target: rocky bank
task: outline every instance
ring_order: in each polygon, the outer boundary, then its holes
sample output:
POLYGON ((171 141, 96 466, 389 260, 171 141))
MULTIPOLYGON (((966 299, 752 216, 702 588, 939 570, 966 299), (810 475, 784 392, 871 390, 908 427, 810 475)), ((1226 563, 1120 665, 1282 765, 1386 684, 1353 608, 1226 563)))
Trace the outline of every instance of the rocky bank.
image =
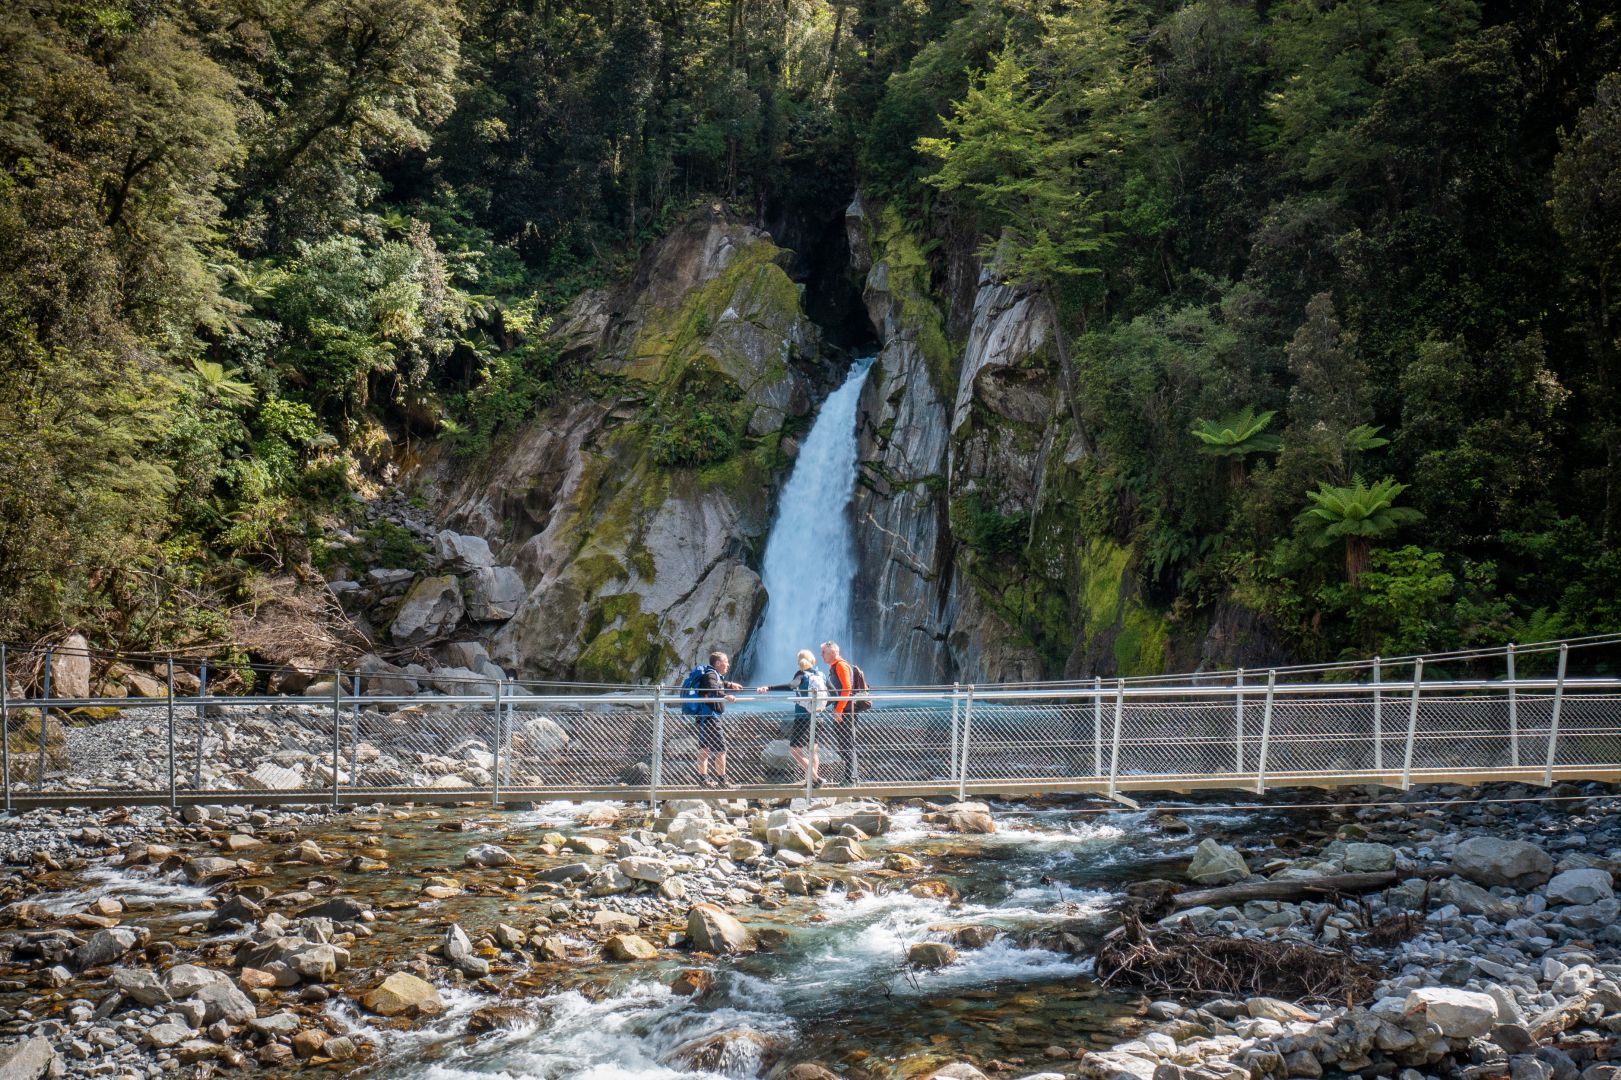
MULTIPOLYGON (((555 829, 512 830, 513 812, 376 806, 345 812, 208 808, 30 812, 0 821, 0 852, 6 863, 0 924, 0 1076, 153 1076, 257 1069, 276 1076, 305 1063, 349 1071, 395 1060, 404 1029, 441 1030, 440 1038, 536 1024, 535 996, 626 965, 643 965, 697 1003, 732 959, 770 953, 836 906, 901 891, 939 906, 941 916, 908 945, 904 961, 926 978, 949 973, 977 949, 1012 947, 1091 957, 1124 932, 1100 909, 1053 915, 1021 928, 952 918, 951 860, 974 859, 973 837, 996 831, 998 805, 833 803, 765 806, 729 799, 664 804, 656 815, 634 807, 592 806, 555 829), (896 813, 920 824, 896 842, 896 813)), ((977 1061, 876 1060, 859 1054, 807 1061, 780 1033, 726 1029, 672 1054, 673 1059, 736 1076, 939 1075, 968 1080, 979 1073, 1168 1080, 1365 1076, 1607 1080, 1621 1013, 1621 930, 1612 876, 1621 854, 1621 816, 1608 789, 1564 784, 1548 802, 1526 788, 1487 793, 1524 802, 1480 802, 1480 792, 1417 790, 1388 806, 1366 800, 1309 812, 1293 835, 1253 836, 1232 828, 1194 828, 1177 812, 1145 811, 1136 827, 1197 842, 1169 885, 1127 881, 1111 888, 1121 907, 1141 911, 1141 897, 1188 888, 1270 887, 1349 873, 1387 875, 1388 887, 1356 899, 1251 900, 1194 905, 1161 918, 1151 934, 1307 950, 1348 961, 1367 978, 1306 1000, 1284 1000, 1262 985, 1239 997, 1134 985, 1130 972, 1102 971, 1138 1018, 1080 1046, 1054 1042, 977 1061)), ((1059 801, 1049 813, 1101 809, 1059 801)))

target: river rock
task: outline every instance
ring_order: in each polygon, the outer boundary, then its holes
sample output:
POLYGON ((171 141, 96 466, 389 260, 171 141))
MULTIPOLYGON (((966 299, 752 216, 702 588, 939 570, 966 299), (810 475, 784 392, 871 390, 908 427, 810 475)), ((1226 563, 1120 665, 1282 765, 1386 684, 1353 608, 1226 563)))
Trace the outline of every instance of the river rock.
POLYGON ((693 948, 700 951, 718 954, 751 952, 757 947, 755 936, 735 918, 716 905, 701 902, 688 910, 687 935, 693 948))
POLYGON ((319 904, 299 911, 297 916, 301 919, 310 918, 324 918, 336 923, 358 922, 369 908, 360 902, 348 897, 334 897, 319 904))
POLYGON ((612 850, 612 844, 606 839, 601 837, 585 836, 575 836, 567 839, 562 846, 564 850, 596 856, 606 855, 612 850))
POLYGON ((607 939, 604 944, 604 951, 609 958, 623 962, 655 959, 658 954, 657 948, 639 935, 631 934, 618 934, 607 939))
POLYGON ((238 861, 215 856, 206 856, 189 859, 184 865, 184 874, 194 884, 203 885, 237 875, 239 869, 238 861))
POLYGON ((361 1003, 368 1011, 383 1017, 406 1016, 430 1017, 441 1014, 445 1007, 434 985, 420 978, 401 971, 388 976, 377 986, 362 996, 361 1003))
POLYGON ((1532 888, 1548 881, 1553 873, 1554 866, 1552 858, 1540 848, 1528 842, 1489 836, 1475 836, 1458 844, 1453 856, 1453 871, 1463 877, 1482 886, 1502 885, 1522 889, 1532 888))
POLYGON ((564 864, 541 871, 536 876, 539 881, 555 883, 587 879, 592 875, 592 869, 588 864, 575 862, 564 864))
POLYGON ((301 1028, 302 1022, 297 1014, 284 1010, 265 1017, 256 1018, 248 1022, 249 1029, 255 1033, 269 1037, 289 1037, 301 1028))
POLYGON ((0 1080, 39 1080, 44 1077, 60 1075, 62 1068, 56 1052, 48 1040, 42 1037, 36 1036, 0 1046, 0 1080))
POLYGON ((420 578, 414 583, 401 604, 389 632, 392 639, 398 645, 418 644, 448 633, 461 619, 465 611, 462 591, 455 576, 445 575, 420 578))
POLYGON ((144 968, 120 967, 113 970, 111 982, 116 989, 140 1004, 149 1006, 167 1004, 172 1000, 170 992, 155 973, 144 968))
POLYGON ((938 821, 947 831, 965 834, 990 834, 996 831, 994 819, 987 811, 958 809, 946 812, 939 817, 938 821))
POLYGON ((766 825, 766 841, 775 848, 790 850, 809 857, 816 855, 821 837, 788 809, 777 809, 769 815, 766 825))
POLYGON ((480 844, 468 850, 464 855, 464 865, 483 868, 501 867, 513 864, 516 860, 509 852, 497 845, 491 844, 480 844))
POLYGON ((729 857, 735 862, 744 862, 750 859, 763 855, 765 851, 765 846, 757 840, 740 837, 732 840, 728 845, 727 852, 729 857))
POLYGON ((1495 918, 1509 918, 1517 911, 1515 904, 1495 895, 1478 885, 1454 876, 1443 882, 1438 890, 1438 894, 1444 902, 1456 905, 1462 913, 1483 915, 1495 918))
POLYGON ((948 966, 958 960, 958 953, 952 946, 938 942, 919 942, 911 945, 908 950, 907 957, 910 966, 922 969, 936 969, 948 966))
POLYGON ((256 791, 272 791, 297 790, 305 784, 303 766, 297 763, 286 765, 271 763, 265 763, 259 765, 244 777, 242 783, 244 789, 256 791))
POLYGON ((1579 868, 1564 871, 1554 876, 1547 884, 1546 896, 1549 903, 1559 905, 1590 905, 1612 897, 1614 892, 1611 874, 1607 871, 1595 868, 1579 868))
POLYGON ((205 987, 191 997, 204 1007, 204 1024, 211 1024, 223 1020, 230 1024, 243 1024, 256 1017, 257 1011, 252 1001, 231 982, 222 980, 205 987))
POLYGON ((689 968, 680 972, 671 983, 671 992, 682 996, 696 997, 705 993, 714 986, 714 976, 709 970, 700 968, 689 968))
POLYGON ((1088 1052, 1077 1061, 1076 1069, 1079 1076, 1094 1080, 1153 1080, 1157 1066, 1157 1061, 1120 1051, 1109 1050, 1088 1052))
POLYGON ((418 680, 404 669, 389 662, 374 654, 366 654, 356 663, 356 669, 362 677, 361 688, 363 694, 378 696, 405 696, 417 694, 419 687, 418 680))
POLYGON ((1346 872, 1376 872, 1390 870, 1395 866, 1396 852, 1393 847, 1380 843, 1354 842, 1346 845, 1343 863, 1346 872))
POLYGON ((659 859, 640 856, 632 856, 618 860, 617 867, 629 880, 659 884, 673 876, 675 871, 669 864, 659 859))
POLYGON ((589 887, 590 895, 599 897, 625 894, 635 888, 636 882, 623 872, 616 863, 601 868, 590 878, 589 887))
POLYGON ((170 995, 177 1000, 183 1000, 192 997, 204 989, 217 983, 228 981, 228 976, 223 972, 190 964, 181 964, 167 970, 163 976, 165 985, 170 995))
POLYGON ((987 1080, 986 1074, 972 1064, 965 1062, 954 1062, 937 1069, 929 1075, 929 1080, 972 1080, 987 1080))
POLYGON ((155 1050, 168 1050, 193 1037, 194 1030, 182 1024, 171 1022, 162 1022, 154 1025, 146 1030, 145 1037, 146 1045, 155 1050))
POLYGON ((869 836, 878 836, 888 832, 892 823, 889 813, 880 805, 873 803, 852 802, 837 804, 827 809, 826 816, 831 832, 846 824, 853 825, 869 836))
POLYGON ((737 1028, 706 1035, 681 1044, 662 1059, 667 1064, 690 1070, 738 1077, 764 1075, 786 1046, 782 1039, 749 1029, 737 1028))
POLYGON ((1236 883, 1250 877, 1250 869, 1241 854, 1233 848, 1217 843, 1214 839, 1206 838, 1198 846, 1188 868, 1187 876, 1196 883, 1203 885, 1216 885, 1236 883))
POLYGON ((316 1028, 310 1028, 299 1032, 291 1039, 291 1045, 296 1058, 303 1060, 316 1056, 323 1050, 329 1036, 326 1031, 316 1028))
POLYGON ((473 945, 465 932, 456 922, 447 927, 443 943, 443 953, 446 959, 451 965, 469 976, 480 978, 489 973, 489 963, 482 958, 473 955, 473 945))
POLYGON ((522 1007, 503 1005, 482 1006, 474 1011, 468 1016, 468 1030, 473 1033, 481 1033, 499 1030, 511 1030, 523 1027, 534 1020, 534 1014, 522 1007))
POLYGON ((863 861, 867 856, 857 841, 848 837, 839 836, 828 840, 823 846, 818 856, 821 861, 837 864, 847 864, 863 861))
POLYGON ((120 959, 132 950, 141 938, 135 930, 124 928, 100 929, 82 946, 74 950, 71 956, 72 965, 77 970, 106 966, 120 959))
POLYGON ((1403 1015, 1410 1024, 1434 1024, 1445 1038, 1464 1039, 1489 1033, 1497 1021, 1497 1004, 1489 994, 1444 987, 1426 987, 1410 991, 1405 1000, 1403 1015))

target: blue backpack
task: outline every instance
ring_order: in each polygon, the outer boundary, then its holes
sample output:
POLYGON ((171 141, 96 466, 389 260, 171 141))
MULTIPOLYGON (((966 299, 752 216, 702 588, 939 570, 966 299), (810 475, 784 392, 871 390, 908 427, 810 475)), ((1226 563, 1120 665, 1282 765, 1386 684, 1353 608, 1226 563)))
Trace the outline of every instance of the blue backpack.
POLYGON ((681 683, 682 713, 689 716, 702 717, 714 715, 713 707, 701 692, 701 681, 706 674, 715 671, 708 665, 701 665, 693 668, 681 683))

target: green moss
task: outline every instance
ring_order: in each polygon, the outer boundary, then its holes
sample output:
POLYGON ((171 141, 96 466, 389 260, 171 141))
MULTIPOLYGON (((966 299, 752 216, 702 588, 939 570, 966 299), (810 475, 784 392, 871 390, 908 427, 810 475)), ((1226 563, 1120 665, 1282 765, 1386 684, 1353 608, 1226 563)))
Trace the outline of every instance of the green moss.
POLYGON ((931 270, 924 250, 899 212, 886 206, 881 213, 876 241, 877 257, 888 267, 888 290, 901 306, 902 321, 923 353, 933 386, 943 398, 954 394, 958 375, 958 349, 953 346, 946 332, 944 318, 931 293, 931 270))
POLYGON ((1164 618, 1136 604, 1131 604, 1122 615, 1120 627, 1113 648, 1117 671, 1122 675, 1157 674, 1164 670, 1168 632, 1164 618))
POLYGON ((628 580, 629 574, 622 562, 612 555, 600 550, 577 558, 569 566, 570 577, 580 590, 582 596, 589 600, 609 583, 628 580))
POLYGON ((582 680, 605 683, 628 683, 652 679, 677 658, 659 633, 660 621, 656 615, 642 612, 638 594, 627 593, 605 598, 593 611, 586 630, 591 639, 576 662, 575 675, 582 680))
POLYGON ((1081 553, 1083 631, 1090 640, 1113 632, 1113 652, 1117 673, 1124 676, 1163 672, 1168 631, 1164 617, 1144 606, 1131 592, 1126 577, 1130 556, 1129 549, 1099 538, 1087 543, 1081 553))

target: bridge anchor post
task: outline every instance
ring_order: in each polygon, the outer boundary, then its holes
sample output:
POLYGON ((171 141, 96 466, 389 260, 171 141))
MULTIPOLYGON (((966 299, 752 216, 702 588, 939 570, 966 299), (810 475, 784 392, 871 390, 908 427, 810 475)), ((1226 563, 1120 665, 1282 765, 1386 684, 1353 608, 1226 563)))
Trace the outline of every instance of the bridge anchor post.
POLYGON ((1551 787, 1556 756, 1563 697, 1567 669, 1568 645, 1561 644, 1559 651, 1554 695, 1551 711, 1548 743, 1543 778, 1543 786, 1551 787))

